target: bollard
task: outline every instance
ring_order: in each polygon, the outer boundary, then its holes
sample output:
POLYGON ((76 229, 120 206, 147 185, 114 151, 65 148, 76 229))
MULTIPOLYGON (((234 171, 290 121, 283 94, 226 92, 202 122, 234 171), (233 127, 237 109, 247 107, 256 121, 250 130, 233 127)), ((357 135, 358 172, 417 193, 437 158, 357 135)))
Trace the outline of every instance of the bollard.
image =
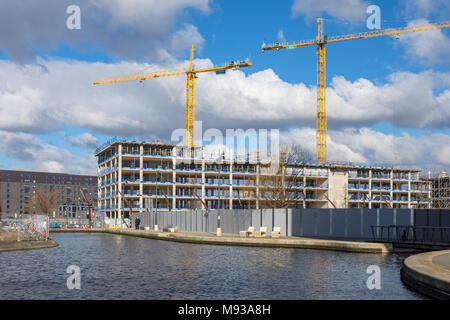
POLYGON ((217 222, 217 227, 218 225, 217 229, 216 234, 218 236, 222 236, 221 226, 220 221, 221 217, 220 215, 220 211, 219 211, 217 219, 218 219, 217 222))

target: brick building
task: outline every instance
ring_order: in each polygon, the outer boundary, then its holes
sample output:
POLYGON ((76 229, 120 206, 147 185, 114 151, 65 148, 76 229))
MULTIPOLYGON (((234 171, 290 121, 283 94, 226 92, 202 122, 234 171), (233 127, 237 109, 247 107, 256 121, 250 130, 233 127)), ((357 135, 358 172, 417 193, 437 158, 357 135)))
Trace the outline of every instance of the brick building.
POLYGON ((12 217, 35 212, 43 212, 34 190, 37 189, 40 195, 49 201, 49 214, 56 217, 74 217, 87 212, 87 205, 82 196, 80 190, 83 190, 86 196, 95 208, 97 201, 97 177, 93 176, 56 173, 4 170, 0 170, 0 201, 2 217, 12 217))

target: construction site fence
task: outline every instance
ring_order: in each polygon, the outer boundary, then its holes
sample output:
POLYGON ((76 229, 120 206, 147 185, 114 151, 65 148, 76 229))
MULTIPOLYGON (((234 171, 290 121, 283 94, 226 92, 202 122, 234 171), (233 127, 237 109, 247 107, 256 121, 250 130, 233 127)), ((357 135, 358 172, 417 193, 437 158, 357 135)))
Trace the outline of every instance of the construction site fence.
MULTIPOLYGON (((3 230, 10 232, 15 235, 15 240, 20 241, 28 241, 47 240, 49 235, 49 219, 48 215, 44 214, 28 214, 18 218, 7 218, 1 220, 1 226, 3 230)), ((8 240, 12 240, 9 237, 8 240)))
MULTIPOLYGON (((192 232, 206 232, 215 233, 220 225, 222 233, 238 235, 240 231, 247 230, 251 225, 257 231, 262 227, 266 227, 268 235, 276 227, 280 227, 282 236, 293 236, 317 238, 370 240, 381 235, 380 226, 450 227, 450 209, 394 209, 374 208, 320 209, 307 208, 303 209, 284 209, 210 210, 160 211, 133 213, 131 227, 136 228, 136 218, 140 220, 139 229, 147 227, 153 230, 156 224, 160 230, 170 227, 177 227, 179 231, 192 232)), ((130 223, 124 224, 122 219, 108 219, 107 227, 129 227, 130 223)), ((414 235, 421 238, 424 229, 416 228, 414 235)))
MULTIPOLYGON (((89 219, 87 218, 50 218, 50 231, 54 228, 89 228, 89 219)), ((105 227, 105 220, 100 218, 92 218, 91 221, 91 227, 94 228, 101 228, 105 227)))

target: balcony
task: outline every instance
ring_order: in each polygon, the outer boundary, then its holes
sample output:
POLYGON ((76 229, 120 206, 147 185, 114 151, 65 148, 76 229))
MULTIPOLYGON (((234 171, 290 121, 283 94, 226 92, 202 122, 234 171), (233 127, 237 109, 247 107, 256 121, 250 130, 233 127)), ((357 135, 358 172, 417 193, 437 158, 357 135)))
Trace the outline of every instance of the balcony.
POLYGON ((388 176, 372 176, 372 178, 370 179, 375 180, 391 180, 390 176, 386 175, 388 176))
POLYGON ((131 170, 138 170, 142 169, 141 167, 134 165, 123 164, 122 167, 122 169, 131 170))
MULTIPOLYGON (((243 170, 237 169, 239 170, 233 169, 232 172, 234 174, 255 174, 255 171, 253 170, 245 170, 241 169, 243 170)), ((230 172, 228 171, 221 171, 224 172, 230 172)))
POLYGON ((104 206, 100 206, 99 209, 100 210, 114 210, 118 208, 116 205, 102 205, 104 206))
POLYGON ((145 157, 163 158, 171 157, 174 157, 170 154, 160 154, 144 152, 142 155, 145 157))
POLYGON ((166 166, 149 167, 144 165, 144 167, 142 169, 145 171, 173 171, 174 169, 170 167, 166 166))
POLYGON ((367 192, 369 191, 369 187, 367 185, 365 186, 351 186, 349 185, 348 189, 350 190, 363 191, 367 191, 367 192))
POLYGON ((155 193, 156 194, 154 194, 149 191, 144 191, 142 195, 140 196, 147 197, 153 197, 157 198, 159 197, 163 197, 165 198, 167 196, 169 198, 175 197, 171 194, 173 193, 170 193, 166 195, 162 194, 160 191, 155 193))
POLYGON ((311 196, 306 198, 303 200, 310 201, 328 201, 325 197, 321 197, 315 198, 317 197, 311 197, 311 196))
POLYGON ((122 178, 121 182, 127 184, 136 184, 140 183, 140 180, 137 178, 122 178))
POLYGON ((369 200, 361 198, 353 197, 351 198, 349 198, 348 201, 351 202, 360 202, 369 201, 369 200))
POLYGON ((204 183, 200 181, 193 181, 195 182, 189 181, 191 182, 187 181, 183 181, 185 182, 177 180, 175 183, 175 184, 188 185, 203 185, 204 183))
POLYGON ((107 157, 102 159, 103 160, 99 160, 98 164, 100 165, 106 162, 107 161, 108 161, 117 156, 117 153, 116 153, 114 154, 113 154, 107 157))
POLYGON ((140 152, 134 151, 122 151, 122 155, 131 156, 140 156, 140 152))
POLYGON ((369 176, 367 175, 349 175, 349 179, 369 179, 369 176))
POLYGON ((391 179, 393 180, 397 180, 397 181, 399 180, 406 181, 410 180, 408 178, 408 176, 395 176, 391 179))
POLYGON ((309 185, 305 185, 304 189, 305 188, 306 189, 321 190, 327 190, 328 188, 328 186, 319 186, 309 185))
POLYGON ((116 179, 112 179, 108 180, 105 181, 100 183, 98 186, 101 187, 110 186, 108 185, 114 184, 119 181, 118 180, 116 177, 116 179))
POLYGON ((108 167, 101 170, 99 174, 101 176, 113 171, 117 169, 117 166, 111 166, 113 167, 108 167))
POLYGON ((203 172, 201 168, 200 169, 198 168, 191 168, 183 167, 181 168, 177 166, 174 170, 181 173, 186 172, 195 172, 199 173, 203 172))

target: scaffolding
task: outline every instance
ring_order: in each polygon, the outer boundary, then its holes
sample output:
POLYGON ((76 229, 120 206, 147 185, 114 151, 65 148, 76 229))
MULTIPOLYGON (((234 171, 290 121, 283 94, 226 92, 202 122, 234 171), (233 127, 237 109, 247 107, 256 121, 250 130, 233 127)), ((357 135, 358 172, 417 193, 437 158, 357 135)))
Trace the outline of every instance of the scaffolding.
POLYGON ((416 208, 432 208, 432 202, 431 198, 432 190, 432 184, 430 179, 423 179, 424 183, 422 183, 418 185, 418 189, 420 192, 417 196, 417 204, 416 208))
POLYGON ((432 192, 431 196, 432 200, 432 207, 435 208, 446 208, 446 209, 450 208, 450 188, 449 177, 445 171, 442 171, 439 176, 431 180, 432 188, 432 192))

